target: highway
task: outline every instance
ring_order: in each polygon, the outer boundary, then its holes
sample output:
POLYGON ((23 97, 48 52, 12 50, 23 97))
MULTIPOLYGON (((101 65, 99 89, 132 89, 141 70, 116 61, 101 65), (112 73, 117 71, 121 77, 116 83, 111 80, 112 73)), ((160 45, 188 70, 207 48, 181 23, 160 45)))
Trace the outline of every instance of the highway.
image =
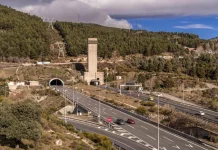
POLYGON ((104 135, 110 138, 111 141, 117 145, 118 145, 127 150, 150 150, 144 147, 145 146, 139 145, 139 144, 128 139, 122 137, 118 135, 112 133, 103 129, 100 129, 100 127, 96 125, 90 124, 89 124, 86 122, 79 122, 72 119, 67 119, 67 123, 71 124, 77 129, 79 129, 83 131, 104 135))
MULTIPOLYGON (((97 113, 99 112, 99 104, 100 106, 100 113, 101 117, 105 117, 106 118, 111 117, 115 122, 117 118, 123 118, 121 119, 127 120, 127 118, 131 118, 135 120, 136 124, 132 125, 126 124, 121 126, 122 128, 138 137, 144 141, 151 145, 157 149, 158 145, 158 131, 157 127, 145 122, 131 116, 106 105, 98 102, 87 96, 80 93, 75 92, 74 96, 76 101, 77 99, 79 103, 87 107, 97 113)), ((201 145, 199 145, 182 137, 176 135, 167 131, 160 129, 159 144, 160 142, 160 149, 167 150, 176 150, 180 149, 185 150, 209 150, 209 148, 207 148, 201 145)), ((73 95, 73 91, 71 88, 65 87, 65 94, 72 100, 73 95)), ((63 87, 60 86, 55 88, 61 92, 63 91, 63 87)))
MULTIPOLYGON (((218 123, 218 112, 212 111, 213 110, 204 109, 204 108, 199 106, 186 104, 181 102, 181 103, 176 101, 165 99, 167 98, 159 97, 159 103, 161 106, 165 105, 169 105, 173 107, 175 109, 179 111, 187 113, 192 115, 196 115, 199 111, 202 111, 206 114, 203 116, 197 116, 203 119, 214 123, 218 123)), ((131 95, 130 92, 126 90, 122 90, 122 92, 121 93, 126 95, 129 96, 139 99, 144 100, 148 100, 149 96, 146 94, 144 94, 136 92, 131 92, 131 95), (139 97, 138 95, 139 93, 139 97)), ((115 88, 108 87, 107 90, 111 90, 114 91, 119 92, 119 89, 115 89, 115 88)), ((156 103, 158 103, 158 98, 153 96, 154 100, 152 100, 156 103)))

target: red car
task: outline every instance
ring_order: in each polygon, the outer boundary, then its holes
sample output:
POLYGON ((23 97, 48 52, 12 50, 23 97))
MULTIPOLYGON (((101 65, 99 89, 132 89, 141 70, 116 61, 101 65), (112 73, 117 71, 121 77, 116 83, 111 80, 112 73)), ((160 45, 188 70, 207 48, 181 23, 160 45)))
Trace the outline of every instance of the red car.
POLYGON ((127 123, 131 124, 135 124, 135 121, 133 119, 129 119, 128 118, 127 123))

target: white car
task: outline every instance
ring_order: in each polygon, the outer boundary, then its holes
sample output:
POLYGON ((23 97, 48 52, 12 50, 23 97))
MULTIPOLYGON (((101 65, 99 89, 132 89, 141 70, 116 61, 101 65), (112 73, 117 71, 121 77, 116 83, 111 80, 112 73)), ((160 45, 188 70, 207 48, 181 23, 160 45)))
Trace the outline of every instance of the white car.
POLYGON ((163 97, 163 95, 164 94, 160 93, 155 94, 160 97, 163 97))
POLYGON ((203 116, 204 115, 206 114, 202 111, 199 111, 198 114, 199 115, 203 116))

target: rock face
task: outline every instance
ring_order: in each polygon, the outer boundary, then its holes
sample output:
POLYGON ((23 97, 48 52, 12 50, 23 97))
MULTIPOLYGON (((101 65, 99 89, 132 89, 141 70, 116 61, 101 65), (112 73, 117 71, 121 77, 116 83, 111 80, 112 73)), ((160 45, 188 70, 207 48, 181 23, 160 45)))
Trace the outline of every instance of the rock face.
POLYGON ((63 143, 61 139, 57 139, 59 140, 56 140, 55 144, 58 146, 62 146, 62 142, 63 143))

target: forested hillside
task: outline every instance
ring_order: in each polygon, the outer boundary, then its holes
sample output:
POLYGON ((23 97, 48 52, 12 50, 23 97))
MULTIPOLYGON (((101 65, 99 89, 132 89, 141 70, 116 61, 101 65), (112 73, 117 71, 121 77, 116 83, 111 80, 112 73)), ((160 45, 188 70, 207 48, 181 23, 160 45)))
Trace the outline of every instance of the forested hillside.
POLYGON ((42 54, 44 55, 48 55, 49 53, 49 41, 46 31, 47 26, 46 25, 39 17, 29 15, 25 13, 19 12, 5 6, 0 5, 0 61, 4 61, 10 57, 12 57, 11 59, 25 58, 29 58, 34 59, 38 57, 42 54))
POLYGON ((197 35, 185 33, 156 32, 148 32, 144 30, 140 31, 136 30, 130 30, 114 28, 100 26, 100 25, 77 23, 60 22, 56 22, 55 27, 60 33, 68 44, 67 49, 67 54, 70 56, 76 56, 80 54, 86 54, 87 37, 94 37, 98 38, 99 44, 99 48, 98 52, 101 57, 111 57, 112 51, 116 50, 123 56, 130 54, 141 53, 147 56, 159 54, 163 52, 171 52, 177 55, 181 55, 188 51, 183 47, 185 46, 195 48, 200 45, 202 41, 197 35))

